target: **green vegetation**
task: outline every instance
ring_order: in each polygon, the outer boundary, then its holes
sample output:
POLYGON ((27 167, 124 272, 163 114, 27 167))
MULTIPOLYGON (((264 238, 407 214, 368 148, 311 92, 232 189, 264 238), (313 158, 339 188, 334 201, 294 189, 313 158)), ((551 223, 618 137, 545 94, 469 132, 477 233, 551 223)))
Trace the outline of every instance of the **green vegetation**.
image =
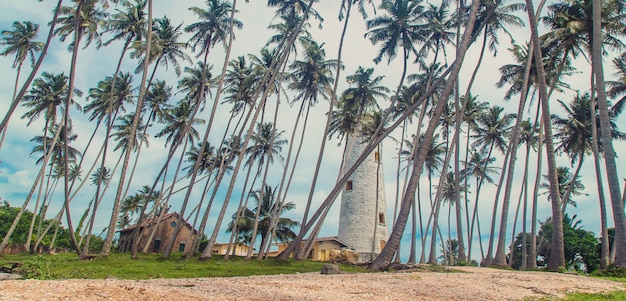
MULTIPOLYGON (((0 259, 0 265, 12 262, 20 262, 24 264, 18 269, 26 278, 41 279, 68 279, 72 278, 89 279, 103 279, 108 276, 127 279, 180 278, 211 277, 225 277, 259 275, 290 274, 321 271, 324 262, 310 261, 282 261, 271 259, 260 261, 252 260, 247 262, 238 257, 232 257, 228 260, 222 260, 222 256, 214 256, 213 260, 201 262, 195 258, 190 260, 180 259, 161 260, 159 254, 139 254, 139 259, 131 260, 129 254, 113 252, 107 257, 97 257, 91 260, 82 260, 74 253, 66 253, 55 255, 11 255, 0 259)), ((340 265, 341 269, 347 272, 362 272, 365 268, 349 265, 340 265)))
POLYGON ((535 298, 525 299, 528 301, 546 301, 550 300, 569 301, 578 301, 601 300, 626 300, 626 291, 614 291, 616 292, 604 293, 593 294, 583 293, 577 293, 568 295, 564 298, 558 299, 545 297, 539 299, 535 298))

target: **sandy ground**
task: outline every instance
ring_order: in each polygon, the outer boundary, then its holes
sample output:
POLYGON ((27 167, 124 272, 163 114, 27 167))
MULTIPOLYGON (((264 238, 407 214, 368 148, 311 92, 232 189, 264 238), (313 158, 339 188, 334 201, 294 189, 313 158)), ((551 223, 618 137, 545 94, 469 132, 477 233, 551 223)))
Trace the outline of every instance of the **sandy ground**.
POLYGON ((422 272, 324 275, 313 273, 290 275, 240 277, 228 278, 159 279, 138 281, 113 279, 99 280, 82 280, 78 279, 50 281, 26 280, 12 280, 0 282, 0 300, 187 300, 518 300, 530 297, 559 297, 571 292, 586 292, 595 293, 626 289, 624 284, 582 276, 542 272, 521 272, 472 267, 458 267, 466 273, 444 273, 422 272))

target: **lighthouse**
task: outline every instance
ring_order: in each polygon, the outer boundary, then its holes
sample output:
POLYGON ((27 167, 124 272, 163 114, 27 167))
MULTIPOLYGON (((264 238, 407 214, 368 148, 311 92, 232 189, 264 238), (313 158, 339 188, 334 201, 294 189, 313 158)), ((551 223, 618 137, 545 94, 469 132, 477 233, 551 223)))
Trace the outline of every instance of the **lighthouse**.
MULTIPOLYGON (((359 261, 364 262, 372 260, 379 254, 386 243, 388 238, 388 217, 386 211, 386 207, 383 172, 379 148, 375 148, 358 167, 345 184, 342 191, 338 235, 338 239, 344 242, 359 254, 359 261)), ((349 153, 346 163, 346 170, 350 168, 366 147, 367 140, 352 136, 346 141, 349 153)))

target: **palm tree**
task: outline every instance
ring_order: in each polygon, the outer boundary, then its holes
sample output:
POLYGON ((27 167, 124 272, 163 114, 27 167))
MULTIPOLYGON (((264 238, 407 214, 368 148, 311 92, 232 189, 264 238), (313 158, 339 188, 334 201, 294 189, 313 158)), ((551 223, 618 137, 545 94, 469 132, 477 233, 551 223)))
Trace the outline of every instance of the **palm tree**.
MULTIPOLYGON (((173 65, 175 73, 178 77, 182 73, 179 60, 186 61, 191 61, 190 57, 184 51, 189 44, 178 41, 183 34, 181 31, 182 23, 175 27, 171 23, 171 19, 164 17, 153 20, 152 32, 154 39, 151 44, 151 51, 149 63, 155 63, 149 82, 152 83, 155 74, 158 66, 162 65, 168 68, 170 64, 173 65)), ((135 42, 132 46, 134 50, 131 54, 131 58, 142 58, 136 70, 136 73, 143 68, 146 62, 146 50, 147 44, 135 42)))
MULTIPOLYGON (((54 11, 53 17, 50 23, 50 27, 46 41, 42 48, 41 52, 29 75, 24 83, 20 89, 13 98, 8 110, 0 123, 0 133, 4 134, 10 118, 14 112, 23 96, 25 95, 36 75, 41 65, 46 54, 55 32, 58 18, 62 5, 63 0, 59 0, 54 11)), ((0 247, 3 251, 5 244, 2 244, 0 247)), ((2 143, 0 140, 0 148, 2 143)))
MULTIPOLYGON (((69 105, 71 101, 73 92, 79 45, 84 38, 85 47, 89 46, 95 40, 97 48, 101 46, 101 40, 98 28, 107 14, 99 10, 96 6, 98 0, 83 0, 76 3, 75 7, 62 7, 61 12, 62 16, 59 20, 61 25, 55 32, 63 42, 71 34, 75 35, 73 41, 68 47, 72 52, 72 58, 70 67, 69 82, 69 92, 66 101, 66 107, 68 107, 64 115, 65 123, 69 125, 69 105)), ((66 218, 67 220, 72 243, 76 247, 78 255, 82 256, 82 252, 77 244, 74 233, 68 201, 70 189, 67 176, 64 180, 66 218)), ((68 160, 66 157, 65 162, 65 169, 68 169, 68 160)), ((63 137, 66 145, 68 144, 67 137, 63 137)))
MULTIPOLYGON (((57 75, 52 73, 44 72, 41 77, 36 79, 33 83, 33 86, 28 95, 24 97, 23 107, 24 106, 30 109, 21 118, 29 118, 29 124, 36 120, 43 112, 46 123, 43 131, 46 132, 48 127, 57 123, 59 111, 65 112, 65 105, 64 101, 69 93, 68 81, 68 77, 62 73, 57 75)), ((77 96, 82 96, 82 91, 75 88, 73 94, 77 96)), ((80 107, 76 102, 71 102, 78 110, 80 107)))
POLYGON ((114 125, 112 129, 116 130, 112 135, 115 141, 119 143, 115 146, 114 151, 117 151, 118 149, 122 149, 122 155, 128 151, 131 146, 130 152, 137 151, 138 143, 141 141, 146 144, 148 143, 148 135, 145 135, 138 131, 143 131, 145 125, 138 125, 138 130, 134 132, 134 137, 132 136, 133 132, 131 130, 132 126, 132 122, 133 114, 128 114, 121 117, 116 118, 120 122, 114 125))
MULTIPOLYGON (((594 117, 591 112, 590 97, 588 93, 581 95, 577 95, 569 105, 559 100, 559 103, 568 115, 564 118, 557 116, 553 116, 554 124, 556 128, 554 138, 559 142, 555 151, 567 153, 573 163, 579 162, 571 179, 577 179, 585 156, 591 152, 592 146, 592 126, 591 122, 594 117)), ((611 115, 610 122, 612 138, 618 140, 622 140, 626 139, 626 135, 617 129, 616 121, 617 115, 611 115)), ((570 185, 572 188, 561 191, 562 199, 567 200, 562 203, 564 213, 566 206, 569 202, 569 193, 574 186, 570 185)), ((600 138, 597 145, 602 146, 602 141, 600 138)), ((598 127, 597 131, 602 131, 598 127)), ((595 118, 598 118, 596 114, 595 118)))
MULTIPOLYGON (((68 132, 65 131, 65 126, 53 125, 48 129, 47 134, 41 136, 37 136, 30 141, 37 143, 30 154, 38 153, 42 153, 41 157, 37 159, 36 163, 39 164, 45 161, 45 158, 49 156, 51 168, 55 168, 59 171, 64 171, 63 164, 64 156, 66 149, 63 141, 53 146, 53 139, 49 137, 54 137, 59 129, 60 127, 61 135, 68 134, 68 142, 76 141, 77 135, 72 133, 72 128, 70 127, 68 132)), ((77 158, 81 156, 81 153, 76 149, 68 145, 68 157, 71 163, 75 163, 77 158)))
MULTIPOLYGON (((216 45, 225 41, 229 34, 231 23, 238 28, 242 28, 242 23, 238 20, 230 18, 231 11, 234 12, 232 6, 228 2, 219 0, 206 0, 207 9, 203 9, 198 7, 193 7, 189 8, 193 13, 199 17, 201 21, 189 25, 185 28, 185 32, 193 33, 190 42, 194 53, 199 45, 200 49, 197 57, 204 55, 203 60, 203 66, 207 66, 207 59, 211 49, 216 45)), ((206 75, 206 71, 203 70, 204 74, 201 81, 205 81, 206 75)), ((201 87, 201 94, 205 87, 201 87)))
MULTIPOLYGON (((613 211, 616 228, 616 234, 619 238, 614 243, 618 256, 615 263, 617 266, 626 267, 626 239, 624 233, 626 233, 626 221, 621 213, 624 210, 623 199, 620 200, 620 189, 618 181, 617 170, 615 162, 615 155, 611 139, 611 134, 609 130, 609 113, 605 90, 605 86, 602 56, 602 20, 604 20, 601 8, 602 4, 600 1, 594 0, 592 10, 592 68, 598 88, 598 104, 600 119, 600 126, 604 143, 603 148, 605 155, 605 162, 613 211)), ((613 17, 620 15, 623 10, 623 2, 614 1, 610 3, 613 9, 606 10, 607 14, 613 17)), ((618 17, 615 21, 623 27, 623 18, 618 17)), ((620 33, 624 33, 623 29, 620 33)))
MULTIPOLYGON (((35 65, 35 52, 39 52, 43 50, 44 44, 45 43, 34 41, 38 33, 39 25, 28 21, 22 22, 15 21, 12 26, 13 30, 12 31, 6 30, 1 31, 0 34, 2 37, 0 40, 0 46, 6 46, 5 50, 0 53, 3 56, 7 56, 11 54, 15 54, 15 58, 12 67, 17 68, 17 72, 12 100, 15 101, 21 70, 23 65, 27 58, 30 58, 31 65, 35 65)), ((4 138, 6 131, 2 131, 4 138)), ((2 144, 0 140, 0 148, 2 144)))
MULTIPOLYGON (((339 63, 335 60, 327 60, 325 51, 323 45, 319 45, 314 41, 306 41, 304 44, 304 56, 303 60, 297 60, 291 66, 292 71, 287 79, 291 81, 288 88, 298 93, 291 105, 297 101, 301 101, 297 119, 294 125, 291 144, 295 142, 294 137, 300 118, 304 113, 305 118, 303 124, 300 145, 294 161, 297 161, 299 150, 303 142, 303 137, 306 130, 310 108, 314 106, 318 101, 318 97, 324 99, 329 99, 332 92, 332 86, 334 79, 332 73, 339 63)), ((303 217, 303 223, 308 217, 308 211, 310 210, 311 200, 307 198, 307 203, 303 217)), ((291 147, 289 153, 291 155, 291 147)))
POLYGON ((293 220, 285 217, 280 217, 286 212, 295 209, 295 204, 292 202, 287 202, 280 205, 276 198, 276 189, 273 189, 269 186, 265 185, 263 191, 259 190, 251 192, 250 197, 256 202, 257 207, 251 210, 246 207, 240 216, 237 214, 233 215, 233 221, 230 222, 226 231, 229 233, 235 230, 238 237, 248 237, 250 244, 254 229, 255 219, 258 215, 258 229, 256 234, 261 236, 261 246, 265 245, 270 238, 266 233, 272 233, 270 228, 273 227, 272 221, 276 211, 279 216, 275 224, 276 230, 276 240, 279 242, 287 243, 296 236, 294 228, 299 226, 299 222, 293 220))
MULTIPOLYGON (((487 158, 484 153, 473 151, 470 156, 469 161, 465 161, 465 168, 460 172, 464 175, 464 179, 467 179, 471 176, 475 178, 476 186, 473 211, 470 225, 468 228, 469 233, 468 242, 468 250, 471 251, 471 243, 473 240, 474 226, 476 223, 476 227, 479 239, 479 244, 482 256, 484 257, 480 228, 480 220, 478 217, 478 203, 482 186, 485 182, 494 184, 494 181, 491 175, 498 172, 497 168, 490 166, 496 159, 495 157, 487 158)), ((468 252, 468 259, 471 259, 471 253, 468 252)))
MULTIPOLYGON (((576 207, 576 202, 572 198, 573 196, 588 195, 585 191, 584 193, 585 187, 578 175, 572 175, 569 168, 564 166, 559 166, 557 169, 557 173, 559 186, 560 196, 563 201, 568 203, 575 207, 576 207), (569 190, 570 192, 569 196, 565 199, 565 191, 569 190)), ((546 189, 550 189, 549 183, 545 182, 541 184, 542 188, 546 189)), ((550 201, 549 190, 544 194, 548 194, 548 200, 550 201)), ((548 176, 544 174, 544 180, 548 180, 548 176)))
MULTIPOLYGON (((565 265, 563 234, 561 207, 558 188, 558 181, 556 169, 555 155, 552 132, 550 124, 550 113, 546 80, 546 73, 543 64, 536 64, 537 72, 537 83, 542 111, 542 120, 544 124, 545 140, 546 149, 551 201, 553 226, 552 245, 552 249, 548 266, 549 269, 555 271, 560 267, 565 265)), ((538 23, 533 4, 531 0, 526 0, 527 10, 531 32, 531 42, 533 46, 533 53, 535 61, 539 61, 543 58, 541 46, 537 31, 538 23)))
MULTIPOLYGON (((115 234, 115 229, 122 199, 122 192, 126 178, 126 174, 130 159, 131 152, 127 151, 124 155, 121 172, 119 178, 119 183, 113 203, 113 208, 106 236, 103 245, 101 253, 105 256, 109 254, 113 242, 113 238, 115 234)), ((134 144, 138 129, 140 125, 141 113, 143 106, 147 88, 146 84, 148 75, 148 64, 146 63, 143 67, 142 76, 137 103, 128 132, 128 136, 134 138, 126 140, 130 143, 125 148, 128 150, 132 150, 135 146, 134 144)), ((146 35, 145 52, 144 62, 150 62, 151 49, 152 43, 152 30, 148 30, 146 35)), ((148 17, 147 28, 151 29, 153 25, 153 0, 148 0, 148 17)))
POLYGON ((617 98, 621 96, 612 107, 612 111, 618 113, 622 111, 626 102, 626 51, 619 56, 613 59, 613 67, 617 70, 613 75, 618 79, 614 81, 607 81, 607 86, 611 87, 607 92, 609 97, 613 98, 617 98))
MULTIPOLYGON (((506 114, 502 115, 504 111, 503 107, 493 106, 488 109, 483 115, 479 117, 477 121, 478 127, 474 128, 472 137, 475 139, 471 147, 476 147, 480 146, 480 151, 487 154, 486 158, 487 162, 491 158, 493 149, 497 148, 500 152, 504 153, 507 148, 509 141, 507 137, 512 129, 512 124, 516 117, 514 114, 506 114)), ((495 237, 495 230, 497 206, 497 201, 494 206, 491 227, 491 231, 489 244, 486 257, 489 261, 492 253, 493 240, 495 237)))

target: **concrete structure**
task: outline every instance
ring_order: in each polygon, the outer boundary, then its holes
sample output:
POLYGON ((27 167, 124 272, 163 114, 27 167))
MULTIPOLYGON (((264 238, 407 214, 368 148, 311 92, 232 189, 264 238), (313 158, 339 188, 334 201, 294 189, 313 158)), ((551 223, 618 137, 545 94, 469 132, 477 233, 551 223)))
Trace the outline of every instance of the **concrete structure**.
MULTIPOLYGON (((367 156, 345 184, 342 194, 338 234, 338 239, 344 242, 359 254, 359 261, 365 262, 371 260, 380 253, 388 238, 388 217, 386 213, 386 206, 382 165, 379 159, 379 152, 375 150, 367 156)), ((367 141, 350 137, 347 142, 349 156, 347 160, 346 170, 350 168, 365 148, 367 141)))
MULTIPOLYGON (((333 260, 332 255, 331 257, 333 251, 350 248, 347 244, 339 239, 335 236, 330 237, 320 237, 315 240, 312 247, 310 252, 307 257, 309 259, 319 261, 329 261, 333 260)), ((280 243, 276 244, 277 248, 276 250, 272 250, 268 253, 268 257, 275 257, 279 255, 288 245, 288 243, 280 243)), ((303 240, 301 246, 305 246, 306 240, 303 240)))
MULTIPOLYGON (((147 241, 152 231, 157 224, 158 217, 152 218, 141 224, 141 229, 140 240, 137 248, 141 250, 146 244, 150 244, 149 251, 154 252, 160 252, 164 251, 175 229, 179 214, 174 212, 163 216, 158 224, 157 232, 155 234, 153 241, 147 241)), ((176 238, 173 252, 177 251, 182 252, 188 251, 197 232, 191 225, 183 219, 183 227, 176 238)), ((131 250, 133 238, 133 231, 138 225, 130 225, 132 226, 119 231, 120 234, 118 248, 121 252, 126 252, 131 250)))
MULTIPOLYGON (((231 246, 231 255, 238 256, 246 256, 250 247, 248 245, 240 243, 236 243, 235 245, 231 246), (234 247, 235 254, 232 254, 233 250, 234 247)), ((227 243, 215 243, 212 249, 212 254, 217 255, 225 255, 229 244, 227 243)))

